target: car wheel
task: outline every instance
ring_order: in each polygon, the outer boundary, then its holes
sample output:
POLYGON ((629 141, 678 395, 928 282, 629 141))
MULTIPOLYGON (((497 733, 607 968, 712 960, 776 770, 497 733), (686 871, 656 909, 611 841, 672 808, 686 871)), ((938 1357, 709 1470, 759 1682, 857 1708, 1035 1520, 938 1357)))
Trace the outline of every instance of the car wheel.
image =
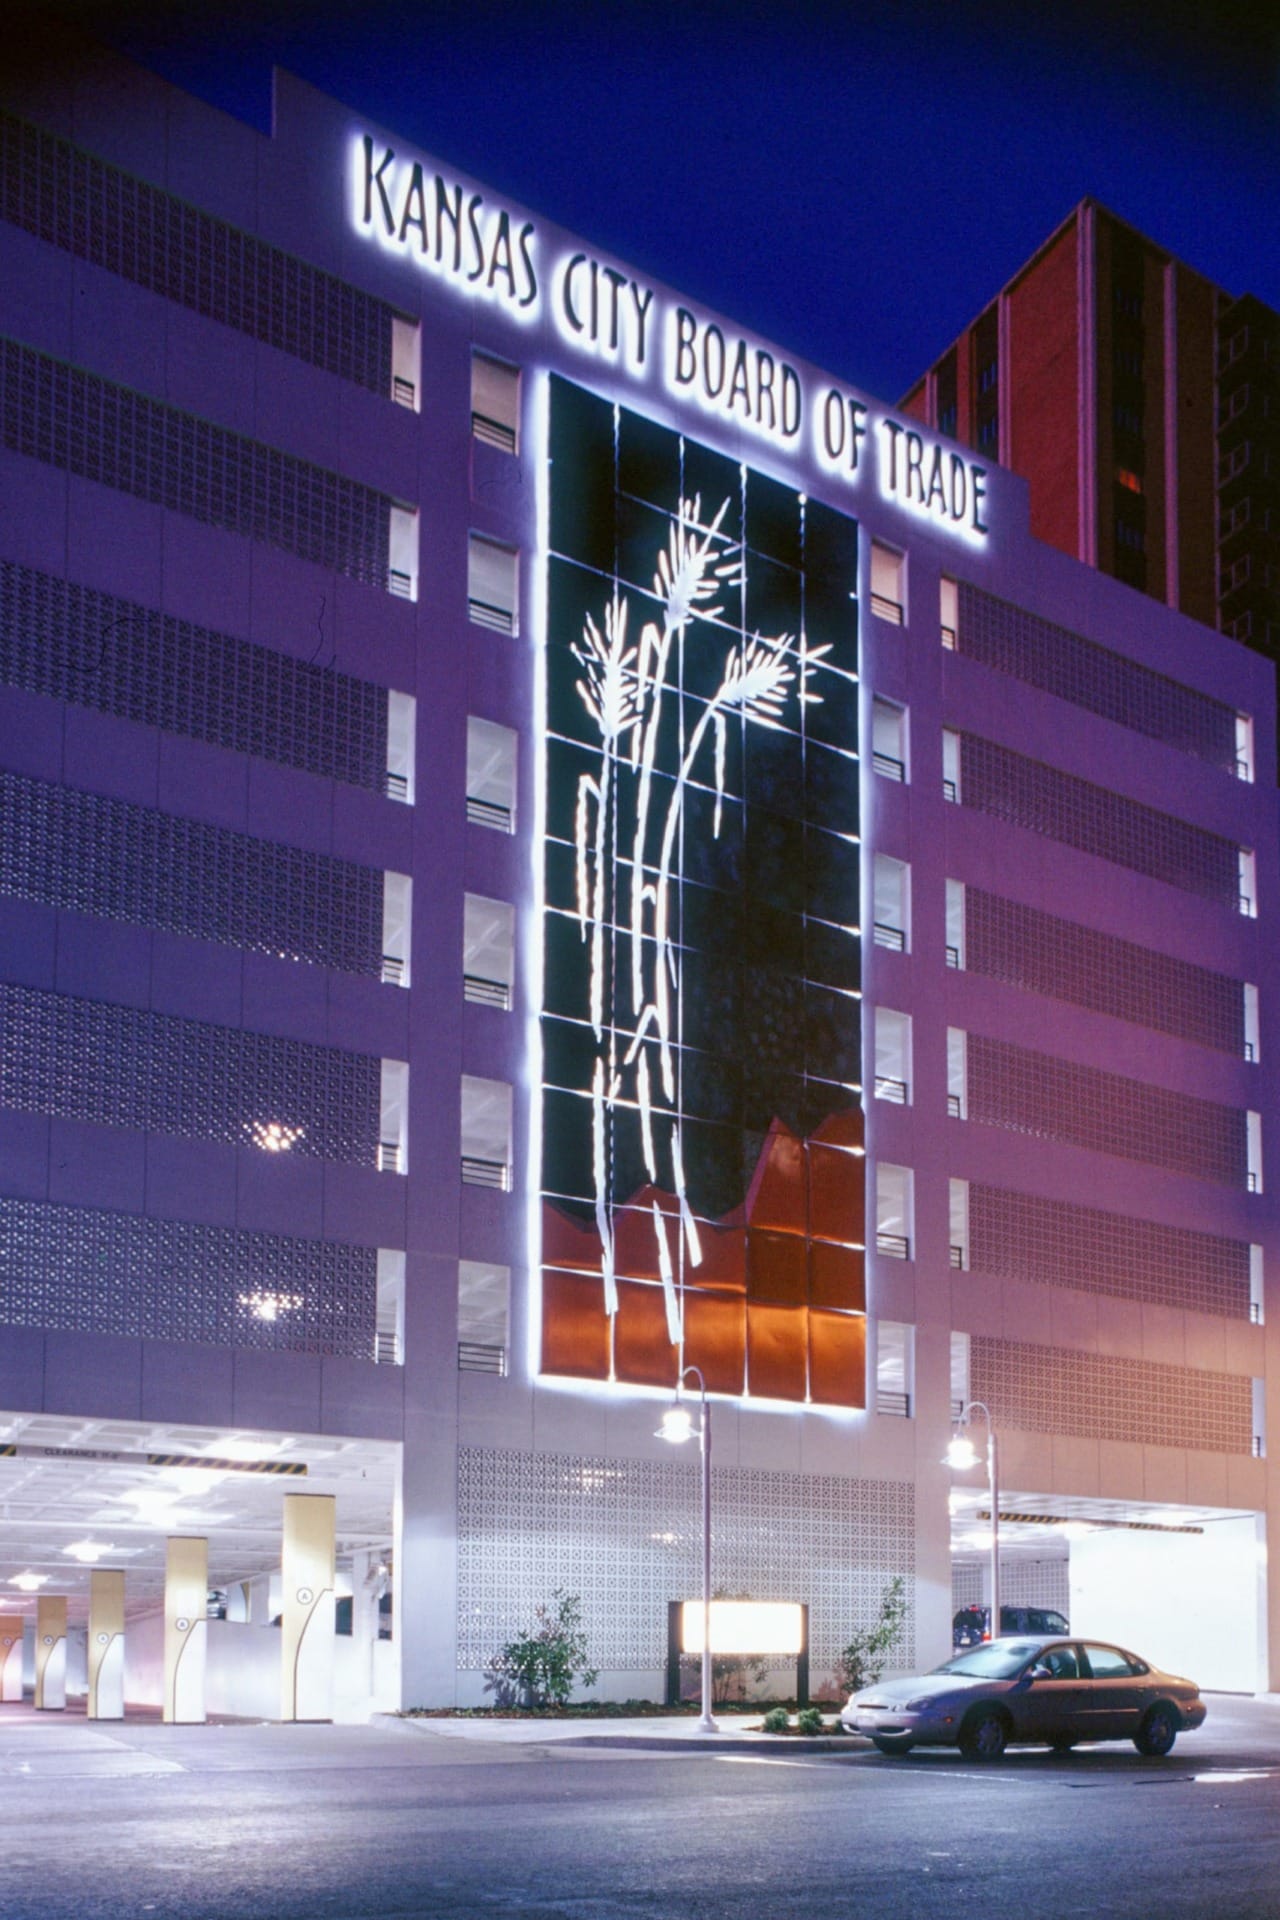
POLYGON ((871 1735, 872 1743, 880 1753, 889 1756, 904 1756, 910 1752, 914 1743, 910 1738, 890 1737, 871 1735))
POLYGON ((1141 1755, 1152 1757, 1158 1757, 1168 1754, 1175 1744, 1178 1728, 1176 1718, 1169 1706, 1156 1706, 1149 1710, 1133 1739, 1133 1743, 1141 1755))
POLYGON ((959 1740, 960 1749, 969 1759, 992 1760, 1000 1758, 1007 1744, 1008 1728, 1002 1715, 994 1708, 975 1710, 962 1729, 959 1740))

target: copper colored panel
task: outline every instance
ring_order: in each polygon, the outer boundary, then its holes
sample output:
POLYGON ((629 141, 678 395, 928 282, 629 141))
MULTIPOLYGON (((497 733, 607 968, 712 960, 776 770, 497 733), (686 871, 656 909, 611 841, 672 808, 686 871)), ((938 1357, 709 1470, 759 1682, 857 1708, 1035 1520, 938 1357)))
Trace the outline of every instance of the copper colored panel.
POLYGON ((866 1319, 860 1315, 849 1315, 812 1311, 809 1316, 810 1368, 810 1396, 815 1403, 854 1408, 866 1406, 866 1319))
POLYGON ((803 1402, 806 1395, 806 1334, 808 1311, 802 1307, 778 1307, 750 1302, 747 1307, 748 1327, 748 1387, 751 1395, 803 1402))
POLYGON ((684 1275, 687 1286, 729 1288, 741 1292, 746 1288, 746 1237, 741 1228, 720 1228, 698 1221, 698 1233, 702 1257, 698 1266, 692 1266, 686 1257, 684 1275))
POLYGON ((865 1229, 865 1157, 812 1143, 808 1146, 809 1192, 809 1231, 817 1238, 862 1245, 865 1229))
POLYGON ((807 1299, 806 1242, 800 1235, 757 1231, 753 1227, 748 1234, 748 1294, 750 1299, 796 1306, 802 1306, 807 1299))
POLYGON ((685 1362, 700 1367, 709 1390, 737 1395, 744 1391, 746 1310, 741 1297, 727 1297, 704 1293, 685 1293, 685 1362))
POLYGON ((637 1204, 616 1209, 613 1218, 615 1242, 615 1266, 618 1274, 639 1279, 658 1280, 660 1276, 657 1233, 650 1203, 650 1198, 657 1198, 664 1217, 664 1225, 674 1270, 678 1256, 679 1238, 679 1220, 674 1198, 647 1186, 636 1198, 637 1204))
POLYGON ((865 1118, 861 1108, 849 1108, 833 1114, 825 1118, 810 1137, 810 1144, 815 1142, 829 1146, 860 1150, 864 1147, 865 1135, 865 1118))
POLYGON ((543 1268, 542 1372, 594 1379, 609 1378, 609 1322, 604 1310, 602 1281, 597 1277, 543 1268))
POLYGON ((599 1236, 593 1225, 579 1222, 545 1200, 542 1205, 541 1226, 543 1259, 547 1266, 599 1273, 601 1269, 601 1253, 599 1236))
POLYGON ((614 1366, 617 1379, 628 1383, 675 1387, 679 1348, 671 1343, 667 1322, 662 1286, 622 1280, 619 1284, 619 1308, 614 1331, 614 1366))
POLYGON ((862 1248, 849 1248, 814 1240, 809 1245, 809 1297, 811 1306, 858 1311, 865 1311, 865 1256, 862 1248))
POLYGON ((750 1226, 775 1228, 795 1233, 805 1232, 804 1143, 780 1121, 774 1119, 753 1176, 746 1204, 747 1220, 750 1226))

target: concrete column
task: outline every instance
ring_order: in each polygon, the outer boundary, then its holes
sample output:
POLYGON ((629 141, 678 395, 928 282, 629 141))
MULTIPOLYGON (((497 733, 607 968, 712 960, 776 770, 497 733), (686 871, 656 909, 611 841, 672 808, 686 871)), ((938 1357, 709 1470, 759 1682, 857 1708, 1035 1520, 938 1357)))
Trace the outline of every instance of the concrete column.
POLYGON ((87 1646, 87 1718, 92 1719, 122 1719, 124 1714, 124 1572, 94 1568, 90 1576, 90 1601, 87 1646))
POLYGON ((284 1501, 282 1576, 282 1673, 281 1718, 285 1721, 328 1721, 332 1719, 334 1663, 334 1604, 336 1503, 333 1495, 285 1494, 284 1501))
POLYGON ((64 1710, 66 1701, 66 1659, 67 1601, 65 1597, 40 1595, 37 1600, 35 1660, 35 1708, 43 1710, 64 1710))
POLYGON ((0 1702, 20 1702, 23 1698, 23 1616, 19 1614, 0 1614, 0 1702))
POLYGON ((206 1720, 205 1681, 207 1642, 208 1540, 195 1537, 170 1537, 166 1544, 166 1564, 164 1622, 164 1680, 163 1721, 178 1724, 202 1723, 206 1720))

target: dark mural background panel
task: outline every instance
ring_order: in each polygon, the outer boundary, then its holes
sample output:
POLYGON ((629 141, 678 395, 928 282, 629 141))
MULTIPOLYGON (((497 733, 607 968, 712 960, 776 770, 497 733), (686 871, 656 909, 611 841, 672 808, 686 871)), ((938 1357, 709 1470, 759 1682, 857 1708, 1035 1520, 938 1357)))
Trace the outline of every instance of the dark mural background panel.
POLYGON ((546 675, 545 989, 543 1011, 543 1369, 662 1386, 696 1363, 714 1390, 853 1407, 865 1404, 857 720, 857 525, 768 477, 556 377, 551 380, 546 675))

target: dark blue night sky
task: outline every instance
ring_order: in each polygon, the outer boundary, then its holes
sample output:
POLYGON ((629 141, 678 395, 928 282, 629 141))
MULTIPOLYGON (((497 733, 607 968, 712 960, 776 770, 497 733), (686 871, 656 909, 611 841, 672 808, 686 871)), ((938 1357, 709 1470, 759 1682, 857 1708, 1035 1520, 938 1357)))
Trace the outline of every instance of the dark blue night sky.
POLYGON ((78 1, 78 18, 166 76, 265 129, 272 61, 286 66, 485 183, 881 398, 896 399, 1081 198, 1090 193, 1233 293, 1249 290, 1280 306, 1280 13, 1215 0, 1037 6, 1030 0, 905 0, 844 7, 807 0, 773 6, 526 0, 322 0, 304 7, 285 0, 78 1))

